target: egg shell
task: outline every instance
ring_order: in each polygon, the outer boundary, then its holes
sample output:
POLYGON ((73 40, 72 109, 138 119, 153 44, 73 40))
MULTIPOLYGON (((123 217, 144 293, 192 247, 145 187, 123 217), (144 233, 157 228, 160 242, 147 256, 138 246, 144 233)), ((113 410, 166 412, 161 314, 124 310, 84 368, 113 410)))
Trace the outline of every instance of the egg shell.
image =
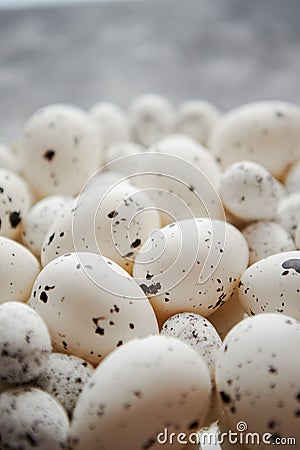
POLYGON ((209 144, 209 148, 219 161, 222 167, 225 168, 236 161, 245 160, 255 161, 263 166, 277 178, 283 177, 284 173, 291 163, 300 158, 300 107, 291 103, 279 101, 260 101, 246 104, 231 110, 222 116, 214 130, 209 144))
POLYGON ((111 163, 110 168, 115 171, 122 171, 139 190, 144 192, 160 212, 163 225, 180 220, 196 217, 208 217, 224 219, 224 209, 218 193, 217 186, 220 172, 217 164, 206 149, 202 148, 189 137, 172 137, 141 154, 132 155, 120 160, 111 163), (172 151, 167 149, 172 147, 172 151))
POLYGON ((222 342, 221 339, 213 325, 205 318, 196 313, 179 313, 169 318, 163 325, 161 330, 161 334, 179 339, 192 347, 203 359, 207 365, 210 373, 211 379, 213 382, 214 376, 214 364, 216 352, 220 347, 222 342))
POLYGON ((286 188, 289 193, 298 192, 300 191, 300 161, 297 161, 288 171, 285 178, 284 183, 284 184, 286 188))
POLYGON ((0 235, 13 239, 17 238, 20 231, 23 216, 25 215, 31 205, 32 198, 31 193, 27 184, 23 178, 17 174, 9 170, 0 168, 0 235))
POLYGON ((113 103, 109 102, 97 102, 90 110, 90 114, 97 126, 99 133, 101 145, 103 146, 103 149, 107 149, 109 146, 121 141, 129 140, 130 136, 129 125, 128 118, 124 111, 117 105, 113 103))
POLYGON ((249 264, 252 264, 271 255, 283 252, 292 251, 296 249, 295 244, 291 236, 282 226, 275 222, 269 221, 258 221, 260 222, 253 223, 244 228, 242 232, 248 243, 249 249, 249 264))
POLYGON ((176 119, 176 130, 180 133, 182 133, 192 137, 201 144, 208 146, 209 139, 212 131, 216 125, 220 117, 220 111, 211 103, 204 100, 189 100, 182 103, 177 110, 176 119))
POLYGON ((40 256, 42 245, 49 228, 52 224, 65 210, 67 205, 71 204, 74 198, 70 196, 63 196, 53 195, 45 198, 34 204, 24 216, 22 234, 22 240, 27 247, 37 256, 40 256))
MULTIPOLYGON (((300 359, 295 357, 298 351, 300 343, 300 323, 287 316, 276 314, 266 314, 246 319, 233 328, 224 340, 222 347, 218 354, 216 364, 216 382, 219 393, 224 406, 225 419, 229 427, 235 431, 239 421, 246 423, 247 433, 258 433, 261 438, 259 448, 266 449, 271 446, 263 443, 262 436, 266 433, 270 433, 269 440, 271 445, 277 437, 294 437, 298 442, 300 438, 299 418, 300 414, 300 386, 299 381, 300 359)), ((258 446, 249 444, 249 448, 257 448, 258 446)))
POLYGON ((27 305, 17 302, 8 302, 0 305, 0 376, 1 380, 11 383, 26 383, 36 378, 46 369, 48 362, 48 358, 51 351, 50 337, 46 325, 40 316, 27 305))
POLYGON ((296 230, 299 222, 300 222, 300 192, 296 192, 288 195, 281 199, 279 202, 276 215, 276 221, 292 235, 292 237, 295 237, 296 230))
POLYGON ((277 313, 289 315, 299 320, 300 318, 300 308, 299 299, 300 291, 299 287, 300 277, 300 251, 292 251, 272 255, 253 264, 242 274, 238 289, 239 300, 246 312, 250 315, 254 315, 262 313, 277 313))
POLYGON ((174 128, 175 112, 169 101, 163 97, 155 94, 146 94, 138 97, 133 100, 129 107, 129 120, 133 139, 138 143, 148 147, 172 132, 174 128))
POLYGON ((67 416, 61 405, 53 398, 48 394, 38 389, 26 387, 6 391, 0 395, 0 444, 4 449, 17 450, 21 449, 54 450, 58 450, 67 448, 67 440, 69 429, 69 424, 67 416))
POLYGON ((85 251, 99 253, 115 261, 131 274, 133 261, 138 250, 152 231, 160 227, 160 217, 158 212, 153 208, 153 204, 144 193, 127 183, 122 182, 111 187, 102 189, 100 187, 93 189, 86 188, 76 200, 75 207, 71 208, 51 226, 46 235, 42 248, 41 260, 44 266, 56 257, 67 252, 78 251, 85 251))
POLYGON ((34 191, 40 198, 52 195, 76 195, 86 181, 99 167, 102 159, 97 128, 88 114, 75 106, 63 104, 53 104, 40 109, 29 118, 24 127, 19 146, 19 154, 21 171, 34 191))
POLYGON ((275 218, 279 198, 278 191, 275 185, 275 180, 269 172, 263 166, 251 161, 240 161, 229 166, 221 176, 220 187, 220 193, 223 203, 228 210, 237 217, 246 221, 267 219, 271 219, 275 218))
POLYGON ((164 322, 168 317, 181 312, 194 312, 206 317, 214 312, 233 295, 239 278, 248 265, 248 247, 245 239, 235 227, 222 221, 200 218, 178 222, 165 227, 152 234, 150 239, 144 244, 134 263, 133 274, 139 285, 149 297, 160 322, 164 322))
POLYGON ((5 145, 1 143, 0 144, 0 168, 6 169, 15 172, 19 171, 18 170, 18 163, 16 155, 5 145))
MULTIPOLYGON (((104 154, 104 160, 105 164, 108 164, 116 159, 138 153, 142 153, 145 149, 145 147, 137 143, 130 141, 123 141, 112 144, 106 149, 106 150, 104 154)), ((120 165, 121 173, 122 171, 122 165, 120 165)), ((123 162, 126 161, 124 158, 123 162)))
POLYGON ((295 237, 295 244, 297 249, 300 249, 300 223, 299 223, 296 230, 295 237))
POLYGON ((0 304, 9 301, 18 301, 23 302, 27 301, 30 296, 31 289, 35 279, 41 269, 38 261, 34 255, 22 245, 10 239, 0 236, 0 283, 1 287, 0 298, 0 304))
POLYGON ((52 339, 52 344, 57 351, 78 356, 94 364, 98 364, 108 353, 128 340, 135 338, 158 333, 158 327, 155 315, 149 301, 133 278, 117 264, 95 253, 79 252, 63 255, 50 262, 42 271, 37 278, 33 287, 30 303, 35 310, 43 317, 48 326, 52 339))
POLYGON ((48 367, 35 381, 35 386, 47 392, 58 400, 64 408, 71 419, 79 394, 81 393, 83 387, 92 375, 94 372, 94 367, 81 358, 72 355, 68 355, 60 353, 53 353, 49 356, 48 367))
MULTIPOLYGON (((176 339, 164 336, 154 336, 129 342, 119 349, 111 353, 96 370, 80 396, 74 412, 70 436, 71 449, 108 450, 134 450, 150 448, 157 449, 162 447, 157 441, 157 435, 167 427, 170 432, 190 432, 197 430, 204 422, 210 403, 211 384, 207 367, 198 354, 186 344, 176 339)), ((163 447, 167 449, 175 447, 167 444, 163 447)))

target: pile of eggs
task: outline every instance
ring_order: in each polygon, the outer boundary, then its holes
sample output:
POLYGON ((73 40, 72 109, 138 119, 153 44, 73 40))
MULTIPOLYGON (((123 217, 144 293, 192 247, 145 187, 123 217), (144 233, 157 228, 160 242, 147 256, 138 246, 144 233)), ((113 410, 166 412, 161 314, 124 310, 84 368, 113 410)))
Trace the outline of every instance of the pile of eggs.
MULTIPOLYGON (((215 422, 222 431, 234 430, 242 421, 250 433, 269 434, 271 444, 292 437, 300 443, 300 360, 297 356, 300 342, 300 107, 282 101, 266 101, 247 104, 222 114, 209 102, 197 100, 187 101, 176 110, 165 98, 157 95, 144 95, 135 99, 126 112, 113 103, 97 103, 88 113, 72 105, 57 104, 44 107, 30 117, 13 147, 0 145, 0 448, 4 450, 36 449, 47 450, 144 450, 200 447, 181 443, 180 437, 200 433, 215 422), (163 444, 157 438, 166 431, 174 437, 163 444)), ((237 448, 257 448, 250 442, 237 448)), ((268 444, 260 443, 259 448, 267 448, 268 444)))

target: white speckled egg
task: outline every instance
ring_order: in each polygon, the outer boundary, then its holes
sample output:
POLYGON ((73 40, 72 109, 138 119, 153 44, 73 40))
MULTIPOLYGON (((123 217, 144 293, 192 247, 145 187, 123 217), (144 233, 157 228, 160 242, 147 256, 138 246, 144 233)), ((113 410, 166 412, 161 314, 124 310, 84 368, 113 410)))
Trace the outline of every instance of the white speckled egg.
MULTIPOLYGON (((118 142, 109 146, 106 150, 104 154, 104 161, 107 165, 108 164, 116 159, 125 157, 133 154, 142 153, 145 149, 146 148, 137 143, 129 141, 121 141, 123 142, 118 142)), ((126 158, 125 158, 121 160, 120 168, 122 171, 122 164, 126 163, 126 158)), ((109 165, 108 168, 109 170, 109 165)))
POLYGON ((221 339, 213 325, 205 318, 196 313, 179 313, 169 318, 163 325, 161 332, 163 335, 177 338, 189 345, 203 358, 208 367, 212 381, 214 378, 214 362, 216 353, 222 343, 221 339))
POLYGON ((12 240, 0 236, 0 284, 1 288, 0 293, 0 304, 9 301, 17 301, 26 302, 30 296, 31 289, 35 279, 41 269, 38 261, 35 256, 22 245, 12 240))
POLYGON ((29 118, 24 128, 19 147, 19 151, 21 170, 33 190, 39 197, 43 197, 56 194, 63 194, 76 195, 89 177, 99 168, 102 159, 97 128, 88 114, 75 106, 60 104, 53 104, 40 109, 29 118))
POLYGON ((138 97, 133 100, 129 108, 129 118, 133 140, 147 147, 153 144, 169 134, 173 131, 175 115, 173 107, 168 100, 161 96, 153 94, 146 94, 138 97))
POLYGON ((277 189, 275 186, 275 181, 271 174, 262 166, 252 161, 240 161, 227 168, 221 177, 220 186, 220 193, 223 203, 228 210, 237 217, 247 221, 254 220, 273 219, 275 216, 279 198, 277 189))
POLYGON ((12 383, 23 383, 28 382, 36 378, 46 369, 48 362, 48 358, 51 350, 50 337, 46 326, 40 316, 27 305, 17 302, 8 302, 0 305, 0 378, 5 381, 12 383))
POLYGON ((16 155, 6 146, 4 144, 0 143, 0 168, 6 169, 15 172, 19 171, 18 170, 18 163, 16 155))
POLYGON ((53 396, 62 404, 71 419, 79 394, 81 393, 83 387, 92 375, 94 372, 94 368, 87 362, 81 358, 72 355, 68 355, 60 353, 52 353, 49 358, 47 369, 35 380, 35 385, 53 396))
POLYGON ((72 251, 87 251, 101 254, 115 261, 129 272, 131 272, 133 262, 138 250, 152 231, 160 227, 161 223, 159 214, 146 194, 126 182, 121 182, 110 188, 98 186, 93 189, 86 188, 77 199, 73 211, 67 211, 62 218, 57 220, 48 231, 43 244, 41 259, 44 265, 54 258, 64 253, 72 251))
POLYGON ((31 449, 44 450, 61 450, 67 448, 67 441, 69 429, 69 424, 67 416, 61 405, 47 393, 35 388, 25 387, 6 391, 0 395, 0 444, 2 449, 18 450, 22 449, 27 450, 31 449))
POLYGON ((223 341, 230 330, 238 323, 248 316, 245 312, 240 303, 238 297, 236 290, 233 296, 223 305, 215 312, 209 316, 209 320, 215 328, 220 336, 223 341))
POLYGON ((30 207, 32 199, 30 191, 27 184, 23 178, 17 174, 8 170, 0 168, 0 235, 13 239, 17 237, 19 233, 23 217, 30 207))
POLYGON ((225 409, 225 419, 231 430, 236 431, 238 421, 246 424, 244 433, 258 433, 260 437, 260 446, 252 445, 249 440, 249 448, 255 448, 269 449, 276 438, 289 437, 294 437, 298 443, 300 439, 299 419, 300 415, 300 385, 299 381, 300 359, 296 357, 300 344, 300 323, 287 316, 275 314, 268 314, 246 319, 233 328, 224 341, 216 361, 216 384, 225 409), (264 433, 267 440, 269 444, 263 442, 262 438, 264 433))
POLYGON ((240 280, 238 291, 239 299, 242 305, 248 314, 253 315, 263 313, 277 313, 289 315, 298 320, 300 319, 300 304, 299 300, 300 296, 300 251, 291 251, 273 255, 259 261, 248 268, 243 274, 240 280))
POLYGON ((194 312, 207 317, 230 298, 234 291, 239 278, 248 265, 248 248, 245 238, 235 227, 222 221, 200 218, 173 223, 151 234, 151 238, 144 244, 135 261, 133 271, 134 277, 151 301, 160 322, 179 312, 194 312))
MULTIPOLYGON (((129 342, 119 349, 111 353, 99 367, 84 388, 76 406, 70 432, 71 449, 108 450, 130 450, 151 449, 156 450, 163 447, 157 440, 157 435, 167 427, 169 432, 181 432, 190 433, 200 428, 209 409, 211 386, 208 370, 201 357, 187 345, 179 340, 164 336, 155 336, 129 342)), ((163 448, 172 449, 174 445, 164 444, 163 448)))
POLYGON ((206 146, 208 145, 209 140, 212 131, 216 125, 220 117, 220 112, 214 105, 207 101, 201 100, 189 100, 181 104, 178 109, 176 119, 176 128, 179 133, 182 133, 190 136, 200 143, 206 146))
POLYGON ((210 149, 220 162, 224 169, 234 162, 242 160, 249 160, 254 161, 260 164, 270 171, 274 177, 281 177, 290 164, 300 158, 300 108, 296 105, 290 103, 278 101, 260 101, 246 104, 231 110, 222 116, 214 130, 209 145, 210 149))
POLYGON ((70 205, 74 198, 70 196, 65 196, 53 195, 45 198, 34 204, 26 214, 25 214, 23 222, 22 239, 24 243, 35 255, 40 256, 42 245, 48 230, 52 224, 65 210, 68 205, 70 205))
POLYGON ((295 237, 296 230, 299 222, 300 222, 300 192, 296 192, 290 194, 286 196, 280 200, 278 205, 276 217, 276 221, 292 235, 292 237, 295 237))
POLYGON ((90 109, 90 113, 96 124, 98 128, 100 137, 101 143, 104 149, 118 142, 123 141, 127 141, 130 137, 129 125, 128 118, 124 111, 116 104, 109 102, 98 102, 90 109))
POLYGON ((290 169, 286 175, 284 183, 287 190, 287 191, 291 193, 300 191, 300 161, 297 161, 290 169))
POLYGON ((128 340, 135 338, 158 333, 158 328, 156 318, 151 305, 141 289, 130 275, 115 263, 94 253, 87 253, 83 252, 64 255, 52 261, 44 268, 35 281, 30 302, 32 306, 44 319, 48 326, 51 335, 54 348, 58 351, 79 356, 94 364, 99 363, 108 353, 128 340))
POLYGON ((261 221, 248 225, 242 232, 248 243, 249 249, 249 263, 252 264, 266 257, 277 253, 291 251, 296 249, 295 244, 291 236, 282 226, 275 222, 269 221, 261 221))

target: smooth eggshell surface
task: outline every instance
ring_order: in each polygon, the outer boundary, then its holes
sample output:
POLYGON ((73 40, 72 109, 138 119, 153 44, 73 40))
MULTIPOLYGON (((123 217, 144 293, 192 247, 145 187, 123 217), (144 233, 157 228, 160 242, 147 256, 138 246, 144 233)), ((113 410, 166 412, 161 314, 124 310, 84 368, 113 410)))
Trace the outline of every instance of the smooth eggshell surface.
POLYGON ((54 450, 62 450, 67 448, 67 441, 69 429, 69 424, 67 416, 64 410, 59 403, 48 394, 38 389, 26 387, 9 390, 0 395, 0 444, 4 449, 17 450, 21 449, 54 450))
MULTIPOLYGON (((163 446, 157 442, 157 435, 167 427, 170 432, 192 432, 201 427, 204 422, 210 403, 211 385, 208 370, 201 357, 185 343, 173 338, 162 336, 155 336, 132 341, 110 354, 98 368, 83 390, 75 409, 70 436, 71 448, 75 450, 87 449, 92 450, 122 450, 159 449, 163 446)), ((166 443, 163 448, 170 449, 175 447, 166 443)))
POLYGON ((30 117, 25 125, 20 141, 19 152, 21 171, 38 197, 43 197, 56 194, 61 195, 65 194, 76 195, 86 181, 100 166, 102 157, 98 139, 98 131, 90 116, 81 109, 71 105, 59 104, 53 104, 40 109, 30 117))
POLYGON ((108 353, 128 340, 135 338, 158 333, 157 321, 151 305, 141 289, 130 275, 115 263, 94 253, 82 253, 66 254, 54 260, 45 267, 39 275, 34 284, 30 301, 33 308, 43 317, 49 328, 54 348, 58 351, 79 356, 94 364, 98 364, 108 353))
POLYGON ((178 222, 167 226, 153 233, 150 238, 143 246, 135 261, 133 271, 134 277, 144 291, 148 295, 160 321, 163 322, 172 315, 181 312, 194 312, 206 317, 214 312, 233 295, 239 278, 248 265, 248 247, 246 241, 240 232, 235 227, 222 221, 198 218, 178 222))
POLYGON ((65 196, 53 195, 45 198, 34 204, 25 215, 23 222, 22 239, 24 243, 35 255, 40 256, 42 245, 48 230, 54 221, 63 213, 66 208, 75 199, 70 196, 65 196))
POLYGON ((220 186, 220 194, 224 205, 232 214, 241 219, 246 221, 253 220, 271 219, 275 217, 279 198, 277 188, 275 184, 275 180, 269 172, 263 166, 251 161, 240 161, 227 168, 221 177, 220 186))
POLYGON ((276 221, 292 235, 292 237, 295 237, 296 230, 298 225, 300 221, 300 192, 296 192, 288 195, 281 199, 278 206, 276 217, 276 221))
POLYGON ((8 302, 0 305, 0 378, 5 381, 12 383, 26 383, 36 378, 46 369, 48 362, 48 358, 51 351, 50 337, 46 326, 40 316, 27 305, 17 302, 8 302))
POLYGON ((94 372, 94 367, 81 358, 72 355, 68 355, 60 353, 53 353, 49 356, 48 367, 35 381, 35 385, 56 398, 61 404, 71 418, 78 398, 85 384, 94 372))
POLYGON ((261 221, 248 225, 242 232, 248 243, 249 249, 249 263, 252 264, 262 259, 277 253, 291 251, 296 249, 295 244, 291 236, 282 226, 275 222, 269 221, 261 221))
POLYGON ((239 299, 246 312, 250 315, 265 313, 277 313, 289 315, 299 320, 300 318, 300 305, 299 301, 300 291, 300 251, 292 251, 277 254, 270 256, 255 263, 246 270, 241 277, 238 289, 238 293, 239 299))
POLYGON ((205 318, 196 313, 179 313, 169 318, 163 325, 161 332, 162 335, 173 337, 179 339, 192 347, 203 359, 207 365, 210 373, 211 379, 214 380, 214 362, 216 353, 222 343, 221 339, 213 325, 205 318))
POLYGON ((18 171, 18 163, 17 158, 11 150, 7 147, 1 143, 0 144, 0 167, 4 169, 7 169, 11 171, 16 172, 18 171))
POLYGON ((32 196, 27 184, 23 178, 17 174, 8 170, 0 168, 0 235, 13 239, 17 237, 20 231, 22 220, 25 214, 31 206, 32 196))
POLYGON ((41 269, 38 261, 34 255, 22 245, 10 239, 0 236, 0 283, 1 287, 0 298, 0 304, 9 301, 17 301, 26 302, 30 296, 31 289, 35 279, 41 269))
MULTIPOLYGON (((238 422, 246 423, 247 433, 258 433, 261 439, 259 448, 267 449, 271 446, 262 442, 262 436, 267 433, 270 444, 278 437, 294 437, 299 443, 300 435, 299 419, 300 415, 300 386, 299 382, 300 360, 297 356, 300 344, 300 323, 287 316, 276 314, 267 314, 246 319, 233 328, 224 341, 221 349, 218 354, 216 364, 216 380, 217 388, 225 409, 225 419, 230 429, 236 431, 238 422)), ((258 448, 258 446, 249 444, 249 448, 258 448)))
POLYGON ((246 104, 233 109, 222 116, 214 130, 209 144, 209 148, 219 161, 222 167, 225 168, 236 161, 245 160, 255 161, 265 167, 275 177, 282 177, 289 165, 300 157, 300 108, 296 105, 290 103, 279 101, 261 101, 246 104))

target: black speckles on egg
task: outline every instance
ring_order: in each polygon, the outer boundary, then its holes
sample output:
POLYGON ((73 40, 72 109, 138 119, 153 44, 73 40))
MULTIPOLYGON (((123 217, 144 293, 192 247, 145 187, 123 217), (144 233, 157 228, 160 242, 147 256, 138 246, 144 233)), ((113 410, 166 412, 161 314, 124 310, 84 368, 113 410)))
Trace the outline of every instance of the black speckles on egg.
POLYGON ((47 245, 49 246, 52 242, 54 240, 55 234, 54 232, 53 234, 49 236, 49 239, 47 245))
POLYGON ((222 391, 221 390, 220 395, 221 399, 224 404, 227 404, 231 402, 232 401, 231 398, 226 392, 222 391))
POLYGON ((144 291, 145 295, 154 295, 158 293, 161 288, 161 283, 159 282, 155 283, 151 284, 153 285, 148 286, 142 283, 140 286, 143 291, 144 291))
MULTIPOLYGON (((298 273, 300 273, 300 259, 295 258, 291 258, 282 263, 282 267, 285 269, 293 269, 298 273)), ((287 272, 288 274, 288 271, 287 272)))
POLYGON ((138 239, 138 238, 133 242, 132 242, 131 246, 132 248, 136 248, 140 246, 141 244, 141 239, 138 239))
POLYGON ((107 217, 111 219, 115 218, 118 214, 118 212, 114 210, 112 211, 111 212, 107 214, 107 217))
POLYGON ((47 303, 48 301, 48 296, 46 292, 44 291, 42 291, 40 295, 40 299, 43 303, 47 303))
POLYGON ((14 212, 10 212, 9 217, 10 226, 13 228, 16 228, 19 224, 21 221, 21 212, 19 211, 12 211, 14 212))

